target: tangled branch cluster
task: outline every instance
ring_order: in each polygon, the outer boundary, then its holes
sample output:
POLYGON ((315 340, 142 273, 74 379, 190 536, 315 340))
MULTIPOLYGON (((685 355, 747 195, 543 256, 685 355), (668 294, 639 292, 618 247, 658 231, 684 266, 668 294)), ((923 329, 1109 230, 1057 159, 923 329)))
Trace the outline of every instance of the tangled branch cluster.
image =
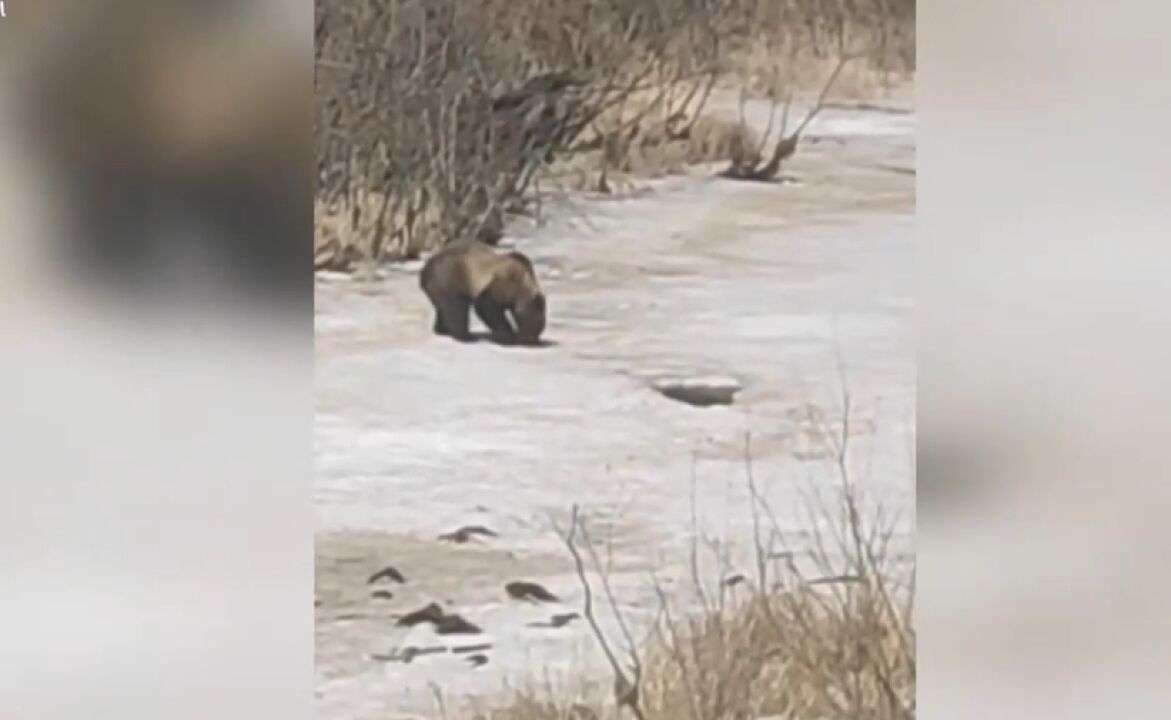
MULTIPOLYGON (((424 250, 464 237, 499 238, 504 212, 522 198, 542 165, 582 149, 614 148, 652 121, 678 129, 680 110, 725 69, 727 55, 747 38, 793 31, 830 49, 832 38, 845 39, 848 20, 914 7, 911 0, 438 0, 316 0, 316 171, 318 216, 342 217, 352 250, 375 259, 413 257, 424 250), (658 96, 637 103, 655 111, 601 130, 598 118, 649 92, 658 96)), ((337 262, 340 243, 319 253, 319 264, 337 262)))
POLYGON ((526 190, 537 168, 561 153, 606 109, 651 80, 666 75, 680 76, 715 58, 715 37, 710 21, 714 0, 386 0, 319 0, 317 7, 317 132, 316 169, 318 201, 330 210, 348 212, 352 229, 369 228, 369 254, 381 258, 387 250, 407 256, 439 241, 477 235, 490 239, 497 233, 503 208, 526 190))

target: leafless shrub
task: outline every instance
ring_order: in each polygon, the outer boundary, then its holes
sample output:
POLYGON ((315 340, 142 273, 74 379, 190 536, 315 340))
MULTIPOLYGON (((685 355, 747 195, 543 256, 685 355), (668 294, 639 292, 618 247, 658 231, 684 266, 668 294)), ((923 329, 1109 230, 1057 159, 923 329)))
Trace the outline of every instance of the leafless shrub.
POLYGON ((909 44, 899 36, 914 19, 913 0, 346 0, 316 0, 316 164, 319 265, 339 265, 338 252, 380 260, 406 258, 460 237, 500 238, 505 211, 531 188, 536 175, 557 159, 592 152, 591 184, 605 190, 610 173, 638 169, 640 153, 648 157, 641 164, 671 169, 694 161, 701 148, 689 146, 683 154, 655 150, 692 137, 711 89, 742 56, 766 57, 768 66, 792 64, 798 50, 832 58, 839 49, 864 43, 885 59, 909 44))
MULTIPOLYGON (((823 108, 829 93, 841 72, 851 60, 857 59, 857 54, 843 54, 823 86, 815 105, 792 133, 786 135, 787 124, 792 96, 785 99, 779 137, 767 161, 762 162, 762 150, 771 132, 777 103, 774 99, 767 129, 759 147, 751 153, 741 151, 733 155, 730 166, 721 174, 725 177, 740 180, 771 181, 776 178, 781 168, 782 163, 795 153, 802 133, 823 108)), ((740 113, 743 118, 743 99, 740 113)))
POLYGON ((633 638, 630 627, 619 608, 609 580, 609 575, 604 570, 586 526, 576 505, 572 509, 569 529, 564 536, 565 543, 574 560, 576 571, 584 592, 583 614, 602 650, 614 674, 613 695, 615 706, 619 709, 627 709, 638 720, 645 720, 640 696, 643 674, 643 666, 640 654, 640 648, 633 638), (610 608, 616 619, 625 645, 624 652, 626 660, 620 660, 618 651, 602 629, 596 616, 594 592, 589 580, 581 551, 578 546, 579 541, 583 544, 590 556, 595 569, 600 573, 602 587, 610 608))
POLYGON ((643 88, 675 83, 715 57, 716 43, 708 22, 712 0, 641 0, 629 4, 597 0, 477 0, 323 0, 317 4, 317 196, 324 210, 348 218, 348 233, 364 240, 363 252, 373 258, 411 256, 422 248, 473 235, 491 241, 499 237, 504 206, 527 189, 538 169, 564 151, 603 114, 643 88))

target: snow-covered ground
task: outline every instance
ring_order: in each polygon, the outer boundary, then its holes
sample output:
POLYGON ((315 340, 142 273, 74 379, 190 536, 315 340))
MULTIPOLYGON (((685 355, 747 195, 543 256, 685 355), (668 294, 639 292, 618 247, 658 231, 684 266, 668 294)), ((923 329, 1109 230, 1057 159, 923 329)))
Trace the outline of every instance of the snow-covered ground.
MULTIPOLYGON (((810 414, 839 419, 844 380, 851 405, 850 470, 868 497, 900 512, 905 545, 913 532, 914 375, 913 352, 914 114, 829 109, 814 124, 789 168, 797 183, 752 184, 714 178, 710 168, 650 184, 651 191, 630 199, 579 198, 570 206, 547 207, 547 225, 510 227, 510 240, 533 258, 551 307, 546 347, 527 349, 457 343, 430 334, 431 314, 412 267, 390 269, 376 278, 321 277, 317 290, 316 436, 318 711, 323 720, 429 716, 438 692, 450 708, 470 697, 486 701, 507 685, 558 685, 567 675, 590 677, 600 658, 581 622, 558 628, 532 626, 565 609, 509 601, 502 586, 513 579, 539 580, 577 610, 582 595, 556 528, 577 502, 611 557, 618 600, 636 624, 654 609, 652 573, 666 585, 684 577, 694 530, 732 542, 730 565, 748 571, 743 552, 753 524, 744 456, 750 441, 753 474, 777 516, 790 549, 800 550, 818 528, 801 499, 810 489, 838 484, 840 477, 810 414), (733 404, 698 408, 662 396, 656 381, 694 376, 732 378, 742 386, 733 404), (436 601, 483 627, 483 635, 438 638, 426 627, 398 628, 391 616, 436 601), (370 659, 406 647, 470 645, 492 643, 483 666, 473 667, 462 653, 442 652, 403 663, 370 659), (366 576, 390 563, 408 577, 390 599, 372 599, 366 576), (456 546, 435 538, 462 525, 485 525, 500 535, 456 546)), ((748 116, 763 125, 761 107, 748 116)))

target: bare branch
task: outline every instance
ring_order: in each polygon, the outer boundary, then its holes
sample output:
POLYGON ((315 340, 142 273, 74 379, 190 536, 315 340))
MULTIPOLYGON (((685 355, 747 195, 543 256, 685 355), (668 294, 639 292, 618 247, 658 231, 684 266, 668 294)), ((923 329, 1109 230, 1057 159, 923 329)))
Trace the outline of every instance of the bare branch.
MULTIPOLYGON (((615 701, 619 708, 625 707, 629 708, 637 720, 645 720, 639 702, 639 684, 641 680, 642 667, 637 655, 637 649, 632 646, 628 647, 628 652, 635 662, 632 677, 628 676, 618 659, 596 618, 593 602, 593 593, 585 571, 584 563, 576 543, 576 535, 581 532, 587 548, 596 560, 596 554, 584 534, 586 529, 580 517, 578 505, 574 504, 571 511, 570 529, 562 537, 574 560, 576 571, 584 592, 583 614, 611 667, 614 674, 615 701)), ((629 632, 614 601, 608 582, 604 581, 604 586, 627 641, 632 643, 629 632)))

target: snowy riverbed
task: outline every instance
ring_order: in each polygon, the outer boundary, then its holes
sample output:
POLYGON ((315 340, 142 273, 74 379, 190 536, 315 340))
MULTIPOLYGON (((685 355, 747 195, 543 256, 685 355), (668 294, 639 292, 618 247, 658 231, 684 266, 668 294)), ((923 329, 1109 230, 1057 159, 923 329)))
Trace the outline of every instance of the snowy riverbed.
POLYGON ((529 349, 459 344, 430 334, 430 310, 410 266, 383 271, 377 278, 322 277, 317 286, 316 433, 318 716, 326 720, 407 717, 428 712, 438 687, 451 707, 462 697, 487 698, 510 682, 558 683, 597 665, 597 652, 580 622, 554 629, 534 626, 557 611, 510 601, 501 589, 509 579, 539 580, 575 609, 581 594, 556 529, 576 502, 612 544, 619 601, 636 622, 654 606, 649 573, 668 583, 685 575, 687 552, 696 530, 732 542, 731 565, 740 568, 752 520, 745 468, 745 442, 750 442, 753 471, 791 545, 799 548, 817 528, 801 499, 809 489, 838 483, 837 469, 811 417, 838 422, 845 383, 851 407, 849 468, 867 497, 902 513, 899 528, 908 547, 913 530, 914 376, 913 336, 914 194, 914 115, 832 109, 815 123, 790 168, 796 184, 742 184, 713 177, 710 168, 652 183, 637 199, 578 198, 571 207, 550 207, 548 224, 510 227, 510 241, 532 257, 550 300, 549 346, 529 349), (390 617, 435 600, 483 627, 483 635, 441 639, 446 645, 493 643, 479 668, 450 652, 416 658, 409 664, 372 661, 370 654, 441 642, 422 627, 398 629, 390 617), (695 376, 727 378, 742 386, 732 404, 697 408, 659 394, 656 381, 695 376), (365 577, 387 563, 399 567, 409 580, 389 599, 372 601, 365 577), (500 536, 458 545, 437 542, 437 535, 468 524, 488 526, 500 536))

